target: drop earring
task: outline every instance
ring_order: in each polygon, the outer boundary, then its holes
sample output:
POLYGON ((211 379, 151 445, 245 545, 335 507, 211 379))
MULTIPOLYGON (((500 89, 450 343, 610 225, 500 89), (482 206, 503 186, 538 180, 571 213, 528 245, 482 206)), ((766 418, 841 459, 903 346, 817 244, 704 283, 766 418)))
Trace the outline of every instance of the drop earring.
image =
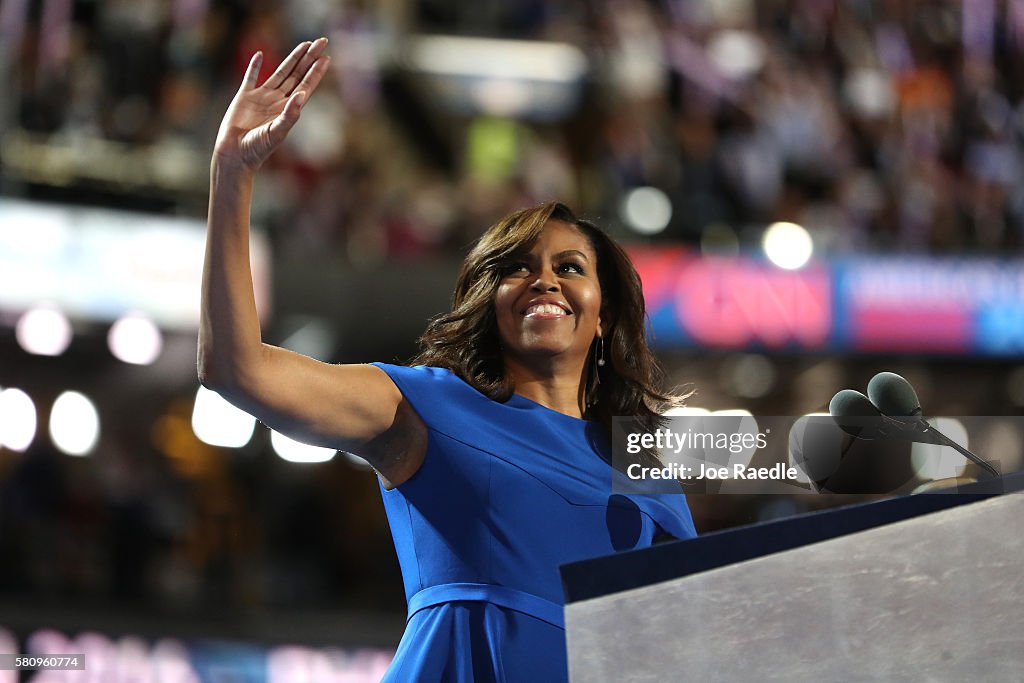
POLYGON ((599 386, 601 382, 600 377, 600 367, 605 366, 603 338, 599 337, 597 344, 593 345, 594 357, 587 388, 587 397, 586 401, 588 408, 596 405, 598 401, 597 396, 599 386))

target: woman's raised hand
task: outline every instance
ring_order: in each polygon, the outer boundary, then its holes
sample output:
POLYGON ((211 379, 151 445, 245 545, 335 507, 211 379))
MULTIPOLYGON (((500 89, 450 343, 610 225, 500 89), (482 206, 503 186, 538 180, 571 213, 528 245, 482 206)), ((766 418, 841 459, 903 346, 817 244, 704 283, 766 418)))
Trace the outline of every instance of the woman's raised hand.
POLYGON ((301 108, 318 85, 328 66, 331 57, 323 55, 328 38, 322 37, 314 41, 300 43, 264 83, 257 87, 258 78, 262 62, 262 53, 258 52, 251 59, 242 82, 221 123, 214 149, 214 158, 232 164, 239 164, 251 171, 257 170, 285 138, 300 116, 301 108))

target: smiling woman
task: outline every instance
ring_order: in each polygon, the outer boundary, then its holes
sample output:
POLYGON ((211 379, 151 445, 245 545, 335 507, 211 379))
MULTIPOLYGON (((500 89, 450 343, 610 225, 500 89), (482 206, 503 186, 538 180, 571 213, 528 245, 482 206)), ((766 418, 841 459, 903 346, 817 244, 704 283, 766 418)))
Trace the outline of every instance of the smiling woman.
MULTIPOLYGON (((586 237, 570 223, 549 219, 530 248, 507 269, 499 285, 494 302, 499 337, 502 341, 506 374, 522 393, 543 391, 537 384, 538 380, 563 374, 562 368, 589 367, 595 372, 598 366, 586 362, 590 348, 602 338, 600 285, 596 273, 596 256, 586 237)), ((577 394, 548 399, 565 399, 562 411, 582 417, 581 407, 586 404, 586 397, 577 394)), ((585 383, 580 381, 576 387, 582 392, 585 383)))
POLYGON ((650 430, 660 422, 659 407, 673 398, 657 390, 658 366, 644 339, 645 308, 639 279, 624 251, 601 231, 555 202, 515 212, 487 230, 466 259, 457 282, 452 310, 433 320, 421 339, 421 353, 411 365, 331 365, 263 343, 255 310, 249 259, 249 212, 255 172, 285 138, 327 68, 326 39, 300 44, 261 86, 257 86, 261 59, 255 56, 221 126, 214 149, 198 360, 200 381, 279 432, 304 443, 352 452, 364 457, 376 470, 401 567, 409 606, 407 628, 385 681, 565 681, 567 669, 559 564, 653 543, 656 536, 690 537, 695 533, 684 496, 613 495, 613 481, 622 476, 609 465, 612 416, 631 416, 650 430))
POLYGON ((659 391, 660 372, 658 364, 646 341, 644 297, 639 277, 626 252, 594 224, 577 218, 565 204, 552 202, 512 213, 487 230, 467 257, 457 280, 452 311, 435 319, 420 340, 422 351, 413 363, 447 368, 493 400, 506 401, 514 392, 553 408, 557 400, 563 412, 602 423, 609 435, 613 416, 634 416, 644 428, 656 428, 662 408, 678 399, 659 391), (563 307, 564 314, 526 310, 537 303, 563 307), (569 381, 553 383, 555 377, 569 381))

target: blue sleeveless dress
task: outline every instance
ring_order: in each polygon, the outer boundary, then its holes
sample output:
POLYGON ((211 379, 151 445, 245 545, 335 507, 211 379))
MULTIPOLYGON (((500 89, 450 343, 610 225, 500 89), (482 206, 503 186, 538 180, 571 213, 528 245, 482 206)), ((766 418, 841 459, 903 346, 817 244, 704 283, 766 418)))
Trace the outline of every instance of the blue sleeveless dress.
POLYGON ((408 606, 407 626, 384 682, 556 682, 568 679, 561 582, 558 567, 563 563, 649 545, 661 530, 681 539, 696 536, 684 495, 615 495, 611 480, 618 474, 602 459, 598 425, 559 413, 515 394, 507 403, 493 402, 447 370, 421 366, 412 368, 376 363, 391 378, 428 427, 428 447, 422 467, 407 481, 382 495, 403 576, 408 606))

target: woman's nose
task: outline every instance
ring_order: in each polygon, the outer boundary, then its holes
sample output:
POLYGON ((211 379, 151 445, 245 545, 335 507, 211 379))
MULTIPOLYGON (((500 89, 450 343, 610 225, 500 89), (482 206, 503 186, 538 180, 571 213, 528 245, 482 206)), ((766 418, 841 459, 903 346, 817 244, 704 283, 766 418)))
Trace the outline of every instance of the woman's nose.
POLYGON ((538 291, 558 291, 560 288, 558 281, 553 272, 545 269, 538 272, 536 278, 532 284, 531 288, 538 291))

